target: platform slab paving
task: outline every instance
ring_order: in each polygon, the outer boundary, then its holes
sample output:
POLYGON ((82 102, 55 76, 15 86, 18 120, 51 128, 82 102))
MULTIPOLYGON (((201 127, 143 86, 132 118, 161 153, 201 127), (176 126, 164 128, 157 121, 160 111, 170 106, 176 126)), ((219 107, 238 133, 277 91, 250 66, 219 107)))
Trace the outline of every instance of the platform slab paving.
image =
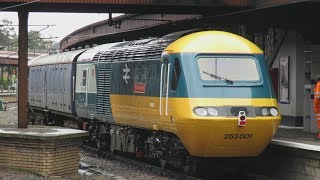
POLYGON ((79 154, 81 143, 84 137, 88 136, 88 132, 80 130, 57 127, 41 127, 34 126, 26 129, 20 128, 0 128, 0 167, 30 171, 38 174, 42 176, 71 176, 78 173, 78 164, 80 159, 79 154))

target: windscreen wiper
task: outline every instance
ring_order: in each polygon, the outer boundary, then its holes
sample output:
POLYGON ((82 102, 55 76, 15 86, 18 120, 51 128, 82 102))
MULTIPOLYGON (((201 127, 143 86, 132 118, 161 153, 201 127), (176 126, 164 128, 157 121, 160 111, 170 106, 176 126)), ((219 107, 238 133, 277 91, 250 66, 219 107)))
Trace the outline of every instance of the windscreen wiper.
POLYGON ((211 77, 222 80, 225 80, 227 83, 232 84, 233 84, 233 81, 219 76, 212 73, 209 73, 205 71, 202 72, 210 76, 211 77))

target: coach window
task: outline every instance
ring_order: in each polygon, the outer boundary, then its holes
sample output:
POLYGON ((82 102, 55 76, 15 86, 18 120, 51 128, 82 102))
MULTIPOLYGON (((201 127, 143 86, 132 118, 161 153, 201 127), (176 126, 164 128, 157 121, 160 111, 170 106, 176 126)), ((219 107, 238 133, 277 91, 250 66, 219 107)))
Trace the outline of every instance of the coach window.
POLYGON ((87 78, 87 70, 83 70, 83 77, 82 86, 86 86, 87 78))
POLYGON ((178 81, 181 73, 180 62, 179 64, 179 59, 176 58, 174 64, 172 76, 171 85, 170 89, 175 91, 177 89, 178 81))

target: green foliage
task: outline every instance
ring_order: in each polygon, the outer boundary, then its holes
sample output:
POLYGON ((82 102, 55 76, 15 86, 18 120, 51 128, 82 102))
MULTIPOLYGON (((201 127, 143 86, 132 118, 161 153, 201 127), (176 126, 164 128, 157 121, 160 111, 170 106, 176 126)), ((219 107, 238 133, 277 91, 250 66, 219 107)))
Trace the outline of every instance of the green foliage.
POLYGON ((0 77, 0 87, 2 87, 2 89, 8 89, 9 83, 10 85, 10 80, 8 78, 0 77))
POLYGON ((29 48, 32 49, 48 49, 48 42, 45 42, 41 36, 40 32, 34 30, 30 30, 32 31, 29 31, 28 36, 29 34, 28 40, 29 38, 29 48))
POLYGON ((17 37, 16 31, 15 33, 13 26, 12 28, 11 24, 12 26, 12 22, 6 19, 3 19, 0 23, 3 26, 0 26, 0 47, 5 46, 12 43, 15 37, 17 37))
MULTIPOLYGON (((1 47, 7 46, 9 45, 10 46, 9 49, 15 49, 11 47, 18 47, 18 35, 12 26, 12 22, 6 19, 3 19, 1 24, 3 26, 0 26, 0 50, 2 50, 1 47)), ((29 44, 28 42, 29 49, 44 50, 48 50, 48 46, 52 43, 46 41, 41 37, 41 33, 39 31, 31 30, 28 32, 28 36, 29 44)))

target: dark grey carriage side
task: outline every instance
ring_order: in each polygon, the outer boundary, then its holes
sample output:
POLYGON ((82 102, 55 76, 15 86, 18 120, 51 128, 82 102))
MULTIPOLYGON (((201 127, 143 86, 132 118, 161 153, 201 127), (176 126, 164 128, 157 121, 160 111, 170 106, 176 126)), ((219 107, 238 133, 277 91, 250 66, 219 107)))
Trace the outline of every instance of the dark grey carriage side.
MULTIPOLYGON (((29 67, 29 71, 28 88, 28 99, 29 105, 37 107, 46 108, 46 98, 47 100, 46 91, 46 75, 45 70, 46 72, 46 67, 44 66, 31 66, 33 67, 29 67)), ((30 60, 30 62, 37 59, 41 58, 41 56, 34 59, 30 60)))
POLYGON ((76 50, 78 51, 73 51, 50 55, 41 56, 33 59, 29 61, 29 84, 28 82, 29 88, 29 105, 36 108, 45 109, 49 110, 53 112, 67 114, 74 114, 74 96, 73 89, 75 70, 75 62, 77 58, 84 50, 76 50))

